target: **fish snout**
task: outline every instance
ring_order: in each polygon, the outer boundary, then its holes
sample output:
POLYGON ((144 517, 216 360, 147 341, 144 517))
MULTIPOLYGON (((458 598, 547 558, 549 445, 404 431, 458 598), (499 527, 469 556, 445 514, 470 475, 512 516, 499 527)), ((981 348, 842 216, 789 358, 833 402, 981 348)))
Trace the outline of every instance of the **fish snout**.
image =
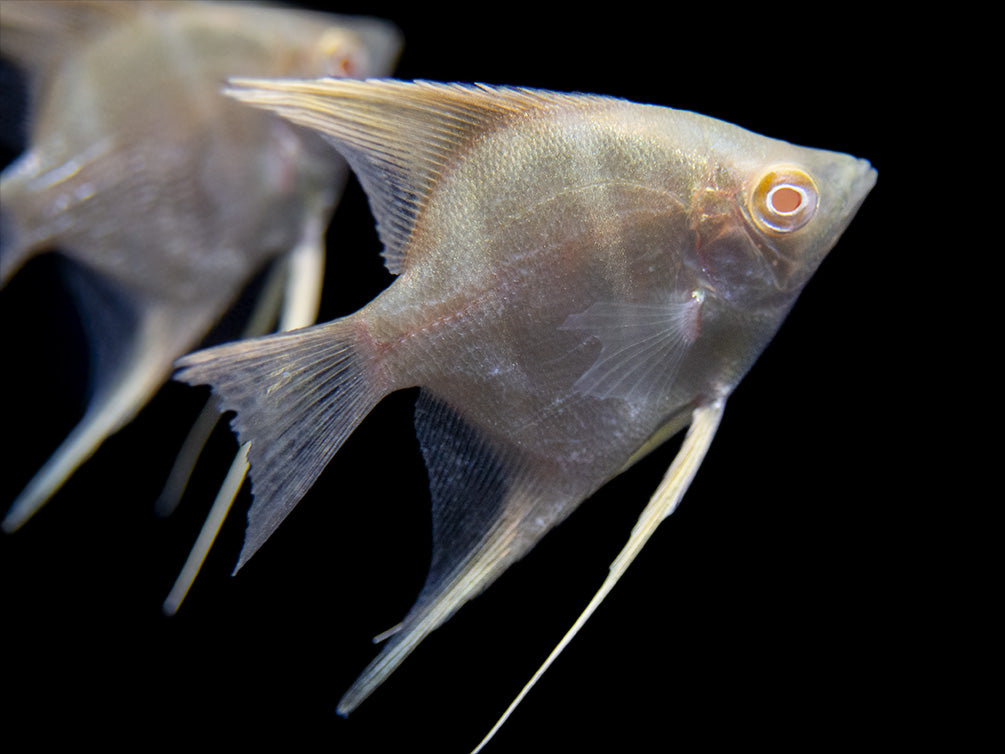
POLYGON ((869 161, 865 159, 857 159, 855 169, 852 179, 850 191, 849 190, 850 197, 856 207, 861 203, 876 183, 878 176, 878 171, 872 167, 869 161))

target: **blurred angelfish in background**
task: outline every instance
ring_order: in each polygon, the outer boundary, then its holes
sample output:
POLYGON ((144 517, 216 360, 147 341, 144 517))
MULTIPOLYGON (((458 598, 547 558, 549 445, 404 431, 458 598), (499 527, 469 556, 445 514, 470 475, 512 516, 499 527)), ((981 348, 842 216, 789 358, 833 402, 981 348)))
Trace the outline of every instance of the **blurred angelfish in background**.
POLYGON ((399 52, 400 35, 390 23, 266 5, 177 1, 85 2, 5 2, 0 5, 0 53, 24 71, 29 89, 28 147, 0 179, 0 287, 6 284, 31 256, 56 250, 76 262, 72 284, 91 349, 91 393, 84 417, 11 505, 2 526, 8 532, 18 528, 43 505, 106 438, 130 421, 170 376, 174 360, 197 346, 255 276, 275 260, 271 298, 263 296, 259 319, 286 329, 311 324, 316 316, 322 276, 325 230, 348 172, 344 163, 317 134, 223 96, 220 88, 230 76, 376 76, 388 74, 399 52))

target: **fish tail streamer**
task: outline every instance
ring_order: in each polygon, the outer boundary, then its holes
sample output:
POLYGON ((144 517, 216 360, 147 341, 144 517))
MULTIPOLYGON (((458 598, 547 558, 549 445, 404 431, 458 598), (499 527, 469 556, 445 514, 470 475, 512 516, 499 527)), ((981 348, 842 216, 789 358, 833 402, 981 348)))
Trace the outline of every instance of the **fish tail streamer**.
POLYGON ((339 448, 388 390, 382 383, 362 320, 354 316, 293 332, 237 342, 197 352, 180 359, 175 379, 192 384, 210 384, 222 411, 237 412, 230 424, 242 444, 249 443, 248 455, 253 497, 244 544, 235 572, 258 550, 309 489, 339 448))

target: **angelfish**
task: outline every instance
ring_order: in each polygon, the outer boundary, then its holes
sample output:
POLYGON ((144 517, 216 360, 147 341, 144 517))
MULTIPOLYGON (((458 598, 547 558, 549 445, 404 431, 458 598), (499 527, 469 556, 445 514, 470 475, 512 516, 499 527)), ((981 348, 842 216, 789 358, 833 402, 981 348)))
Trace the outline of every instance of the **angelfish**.
POLYGON ((225 409, 237 411, 231 425, 250 449, 253 502, 238 567, 260 548, 375 404, 392 391, 420 386, 414 422, 429 475, 433 512, 433 554, 429 574, 415 604, 338 705, 347 714, 369 696, 425 637, 489 584, 596 490, 675 433, 688 428, 678 453, 596 596, 513 706, 592 613, 659 524, 678 504, 710 445, 728 397, 780 325, 802 288, 851 220, 877 177, 867 161, 844 154, 793 146, 702 115, 606 97, 476 85, 328 80, 233 80, 228 94, 321 132, 344 155, 369 196, 388 269, 398 277, 377 298, 352 315, 300 331, 220 346, 183 357, 177 378, 192 384, 210 383, 225 409))
POLYGON ((324 251, 324 231, 349 169, 319 136, 272 115, 239 105, 219 92, 229 76, 387 76, 400 44, 400 35, 389 23, 263 5, 177 1, 117 2, 48 1, 0 3, 0 53, 25 70, 31 92, 28 149, 0 176, 0 286, 4 286, 31 256, 56 249, 77 263, 72 279, 92 351, 92 390, 85 416, 14 501, 2 524, 8 532, 21 526, 110 435, 128 423, 172 374, 174 360, 195 348, 258 272, 277 258, 288 279, 280 322, 302 326, 315 321, 324 251))

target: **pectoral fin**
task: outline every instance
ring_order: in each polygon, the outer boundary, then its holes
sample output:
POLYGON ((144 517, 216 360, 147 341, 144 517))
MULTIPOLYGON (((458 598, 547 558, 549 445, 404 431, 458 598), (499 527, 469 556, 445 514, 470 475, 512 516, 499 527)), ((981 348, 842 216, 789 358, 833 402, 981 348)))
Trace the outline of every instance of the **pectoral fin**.
POLYGON ((645 405, 658 396, 667 394, 690 347, 700 332, 701 308, 704 297, 700 289, 657 304, 644 304, 629 302, 597 302, 583 312, 568 317, 560 330, 577 330, 599 339, 603 347, 595 362, 572 386, 575 391, 598 398, 618 397, 645 405))

